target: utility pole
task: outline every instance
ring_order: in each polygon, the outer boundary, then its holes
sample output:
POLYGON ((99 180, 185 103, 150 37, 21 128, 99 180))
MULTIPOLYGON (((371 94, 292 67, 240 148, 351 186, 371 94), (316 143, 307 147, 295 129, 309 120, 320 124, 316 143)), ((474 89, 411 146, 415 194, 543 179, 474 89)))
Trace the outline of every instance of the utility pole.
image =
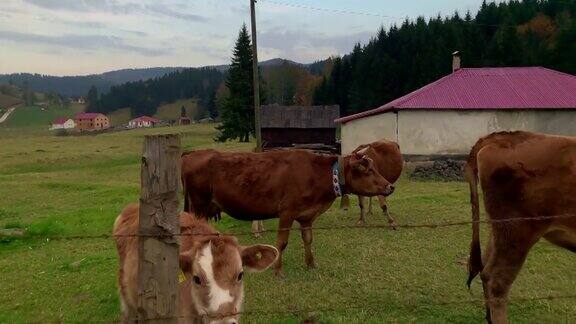
POLYGON ((251 20, 252 43, 253 63, 253 80, 254 102, 255 124, 256 146, 256 152, 261 152, 262 150, 261 128, 260 127, 261 123, 260 106, 259 81, 258 65, 257 46, 256 21, 255 10, 255 6, 256 0, 250 0, 251 20))

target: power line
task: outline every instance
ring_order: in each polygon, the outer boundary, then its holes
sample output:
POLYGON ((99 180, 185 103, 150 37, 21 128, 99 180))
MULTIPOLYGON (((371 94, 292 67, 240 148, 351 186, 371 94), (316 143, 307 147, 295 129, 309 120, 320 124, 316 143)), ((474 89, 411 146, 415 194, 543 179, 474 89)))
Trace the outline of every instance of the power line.
POLYGON ((285 2, 281 2, 270 0, 261 0, 262 3, 268 3, 280 6, 297 8, 317 11, 321 11, 334 13, 345 14, 358 15, 379 17, 383 18, 404 19, 396 16, 373 13, 358 11, 345 10, 335 9, 316 7, 298 4, 285 2))
MULTIPOLYGON (((267 4, 271 4, 279 6, 289 7, 309 10, 318 11, 328 12, 333 13, 354 15, 367 16, 378 17, 382 18, 403 20, 407 20, 410 18, 408 16, 404 17, 382 14, 359 11, 336 9, 317 7, 310 6, 287 2, 282 2, 271 0, 261 0, 261 3, 267 4)), ((478 26, 500 28, 500 27, 507 28, 518 28, 518 25, 492 24, 484 24, 471 21, 466 21, 462 20, 461 24, 468 25, 473 25, 478 26)), ((558 2, 568 4, 574 4, 576 1, 567 0, 563 1, 555 0, 558 2)))

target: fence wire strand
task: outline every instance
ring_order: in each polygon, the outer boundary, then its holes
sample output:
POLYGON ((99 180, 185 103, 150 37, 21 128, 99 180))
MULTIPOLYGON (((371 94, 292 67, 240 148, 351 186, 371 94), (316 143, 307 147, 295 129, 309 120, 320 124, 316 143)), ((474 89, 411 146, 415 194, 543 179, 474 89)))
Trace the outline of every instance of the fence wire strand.
MULTIPOLYGON (((426 223, 400 224, 396 225, 386 224, 350 225, 319 226, 282 228, 270 230, 265 230, 257 232, 261 234, 276 233, 282 231, 300 231, 304 229, 309 229, 315 231, 322 231, 352 229, 358 230, 367 229, 396 229, 400 228, 409 229, 432 229, 471 225, 476 223, 483 224, 498 224, 524 222, 538 222, 549 221, 557 219, 566 219, 576 217, 576 214, 559 214, 561 215, 539 216, 520 218, 514 218, 472 221, 456 221, 436 223, 426 223)), ((123 237, 149 237, 164 238, 194 236, 250 236, 254 234, 252 231, 231 231, 233 232, 201 233, 179 233, 171 234, 165 233, 143 234, 123 234, 119 235, 109 234, 81 235, 55 236, 49 236, 32 234, 28 235, 25 234, 20 237, 27 238, 38 238, 48 240, 64 240, 87 239, 105 239, 123 237)))
MULTIPOLYGON (((308 315, 315 315, 320 312, 339 312, 353 310, 361 311, 378 312, 385 308, 368 307, 364 306, 347 306, 345 307, 328 307, 310 308, 288 309, 269 310, 257 309, 236 312, 205 315, 194 315, 163 317, 156 317, 147 320, 151 321, 177 319, 202 319, 215 320, 238 316, 253 315, 262 315, 266 316, 283 315, 289 315, 293 316, 305 314, 308 315)), ((434 302, 421 303, 417 305, 404 305, 403 308, 419 308, 435 306, 443 306, 475 304, 479 304, 483 305, 488 302, 493 302, 505 300, 512 304, 520 302, 541 301, 563 300, 570 299, 576 299, 576 294, 571 295, 556 295, 529 297, 501 298, 483 299, 454 300, 450 300, 434 302)))

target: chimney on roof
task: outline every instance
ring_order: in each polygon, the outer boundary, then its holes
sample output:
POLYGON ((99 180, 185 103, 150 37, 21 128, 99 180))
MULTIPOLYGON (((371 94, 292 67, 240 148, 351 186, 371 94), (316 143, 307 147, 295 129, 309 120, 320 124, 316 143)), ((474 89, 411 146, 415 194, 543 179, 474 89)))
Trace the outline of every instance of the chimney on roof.
POLYGON ((453 61, 452 59, 452 64, 453 72, 460 69, 461 67, 461 59, 460 52, 458 51, 456 51, 452 53, 453 61))

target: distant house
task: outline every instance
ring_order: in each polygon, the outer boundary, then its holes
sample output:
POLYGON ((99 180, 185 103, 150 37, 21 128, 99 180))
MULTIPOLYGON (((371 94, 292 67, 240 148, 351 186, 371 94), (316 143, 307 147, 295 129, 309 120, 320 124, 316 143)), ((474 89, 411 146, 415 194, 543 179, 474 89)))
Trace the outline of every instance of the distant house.
POLYGON ((80 113, 76 115, 75 120, 77 129, 81 131, 88 131, 101 130, 106 129, 110 127, 110 123, 108 117, 103 114, 99 113, 80 113))
POLYGON ((55 120, 51 123, 50 130, 65 129, 72 129, 76 127, 76 125, 75 121, 71 118, 60 118, 55 120))
POLYGON ((576 76, 540 67, 460 68, 460 57, 455 55, 453 61, 453 73, 395 100, 387 103, 378 108, 338 119, 337 123, 341 124, 342 152, 346 155, 359 145, 385 138, 397 141, 406 157, 427 158, 438 156, 466 156, 478 138, 497 131, 521 130, 562 135, 576 135, 576 76))
POLYGON ((270 105, 261 107, 261 129, 263 150, 287 147, 298 147, 335 152, 339 152, 339 146, 336 141, 336 131, 337 127, 334 121, 339 117, 339 106, 289 106, 270 105))
POLYGON ((152 126, 154 126, 159 123, 160 123, 160 120, 152 117, 146 116, 141 116, 131 120, 128 124, 129 128, 154 127, 152 126))

